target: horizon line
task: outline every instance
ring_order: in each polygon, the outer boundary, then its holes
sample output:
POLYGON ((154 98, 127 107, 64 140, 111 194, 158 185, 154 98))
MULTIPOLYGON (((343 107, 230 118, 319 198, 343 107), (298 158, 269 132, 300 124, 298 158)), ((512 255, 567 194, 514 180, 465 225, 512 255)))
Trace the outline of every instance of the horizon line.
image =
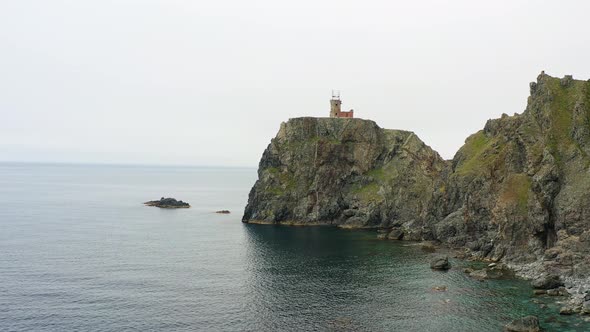
POLYGON ((147 163, 143 163, 107 162, 94 162, 72 161, 29 161, 7 160, 0 160, 0 164, 16 164, 51 165, 74 166, 105 166, 140 167, 171 167, 194 168, 221 168, 244 169, 257 169, 259 166, 243 166, 221 165, 209 165, 187 164, 169 164, 147 163))

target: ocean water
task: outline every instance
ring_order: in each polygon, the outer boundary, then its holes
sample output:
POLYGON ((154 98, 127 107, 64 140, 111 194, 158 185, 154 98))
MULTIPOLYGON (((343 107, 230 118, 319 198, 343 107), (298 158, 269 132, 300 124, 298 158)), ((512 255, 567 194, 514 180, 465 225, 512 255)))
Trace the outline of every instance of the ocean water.
POLYGON ((0 331, 498 331, 511 319, 530 314, 538 315, 545 327, 552 331, 590 331, 590 325, 576 317, 559 317, 554 299, 538 298, 550 306, 544 310, 532 300, 530 285, 521 280, 477 282, 467 277, 460 271, 465 262, 453 261, 454 269, 447 272, 430 271, 428 262, 432 255, 409 243, 376 240, 375 233, 319 227, 308 228, 242 224, 240 220, 249 189, 256 179, 256 169, 30 164, 0 163, 0 331), (176 197, 192 204, 190 209, 165 210, 140 204, 162 196, 176 197), (231 215, 219 215, 212 212, 222 209, 231 210, 231 215), (435 286, 447 286, 446 292, 433 291, 435 286))

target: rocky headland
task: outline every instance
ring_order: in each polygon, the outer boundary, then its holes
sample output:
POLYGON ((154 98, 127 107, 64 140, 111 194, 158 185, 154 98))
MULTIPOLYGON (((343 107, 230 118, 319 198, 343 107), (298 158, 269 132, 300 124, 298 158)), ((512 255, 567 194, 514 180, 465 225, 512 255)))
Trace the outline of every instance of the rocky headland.
POLYGON ((379 228, 381 238, 398 240, 435 241, 460 250, 466 258, 504 263, 520 275, 533 279, 557 277, 573 296, 572 304, 578 312, 590 307, 589 296, 584 306, 585 291, 590 290, 590 117, 590 81, 575 80, 570 76, 555 78, 543 73, 530 86, 528 105, 522 114, 503 115, 498 119, 489 120, 481 130, 467 138, 452 160, 444 160, 411 131, 382 129, 374 121, 357 119, 313 118, 294 118, 282 124, 278 133, 264 152, 259 165, 258 180, 251 190, 243 218, 244 223, 303 225, 329 225, 351 228, 379 228))
POLYGON ((159 200, 145 202, 144 205, 151 206, 155 206, 155 207, 172 209, 177 208, 190 208, 190 204, 186 203, 181 200, 177 200, 173 198, 167 198, 161 197, 161 199, 159 200))

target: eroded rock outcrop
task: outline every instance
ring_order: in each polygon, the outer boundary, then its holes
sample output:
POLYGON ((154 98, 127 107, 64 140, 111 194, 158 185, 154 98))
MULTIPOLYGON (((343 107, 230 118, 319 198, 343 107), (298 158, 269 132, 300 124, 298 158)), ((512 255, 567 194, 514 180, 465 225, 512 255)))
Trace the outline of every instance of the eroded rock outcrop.
POLYGON ((161 197, 161 199, 159 200, 149 201, 144 203, 144 205, 149 206, 153 206, 161 208, 173 209, 178 208, 190 208, 190 204, 186 203, 181 200, 177 200, 173 198, 169 198, 161 197))
POLYGON ((590 274, 590 182, 590 82, 575 80, 569 76, 559 80, 542 73, 530 86, 531 93, 524 113, 488 121, 482 130, 470 136, 452 160, 445 161, 410 131, 380 129, 373 121, 357 119, 297 118, 282 124, 279 132, 263 154, 259 169, 259 178, 250 194, 243 221, 253 223, 275 223, 308 225, 327 224, 343 227, 367 227, 392 229, 389 234, 382 233, 381 238, 412 240, 437 240, 457 248, 463 248, 474 258, 493 261, 502 261, 537 272, 571 278, 587 278, 590 274))
MULTIPOLYGON (((259 168, 259 179, 251 191, 243 220, 252 223, 315 224, 329 224, 344 227, 390 227, 403 225, 411 231, 418 231, 412 224, 421 224, 431 204, 433 188, 443 190, 442 173, 447 165, 438 154, 423 143, 413 132, 381 129, 373 121, 357 119, 315 118, 295 118, 281 125, 279 132, 264 152, 259 168)), ((430 237, 421 233, 414 238, 430 237)))

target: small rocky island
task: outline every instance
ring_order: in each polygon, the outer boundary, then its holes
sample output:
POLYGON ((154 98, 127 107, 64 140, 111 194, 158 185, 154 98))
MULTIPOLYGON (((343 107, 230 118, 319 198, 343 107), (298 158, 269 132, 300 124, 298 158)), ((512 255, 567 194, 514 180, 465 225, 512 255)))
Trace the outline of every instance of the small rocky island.
POLYGON ((167 198, 161 197, 161 199, 159 200, 150 201, 143 203, 148 206, 153 206, 161 208, 166 208, 170 209, 177 208, 190 208, 190 204, 186 203, 181 200, 177 200, 174 198, 167 198))

